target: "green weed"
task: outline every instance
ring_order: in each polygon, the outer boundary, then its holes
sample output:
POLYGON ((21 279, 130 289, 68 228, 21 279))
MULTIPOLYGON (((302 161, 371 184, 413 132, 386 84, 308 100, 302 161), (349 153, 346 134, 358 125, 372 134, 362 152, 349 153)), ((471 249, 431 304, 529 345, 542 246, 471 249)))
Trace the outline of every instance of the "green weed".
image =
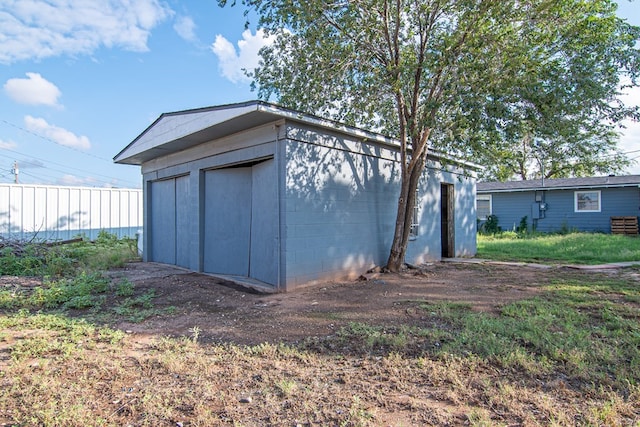
POLYGON ((125 278, 118 283, 116 290, 116 295, 124 297, 128 297, 133 295, 134 294, 135 286, 132 282, 125 278))
POLYGON ((158 314, 158 311, 153 308, 152 300, 155 296, 155 291, 152 289, 141 295, 136 297, 128 297, 118 304, 113 309, 114 313, 125 318, 129 321, 137 323, 142 321, 154 315, 158 314))
POLYGON ((0 275, 61 277, 75 274, 76 270, 94 271, 123 266, 126 262, 138 258, 134 240, 129 238, 119 239, 114 235, 101 231, 95 242, 83 241, 60 245, 49 245, 38 242, 16 242, 16 244, 6 246, 0 250, 0 275))

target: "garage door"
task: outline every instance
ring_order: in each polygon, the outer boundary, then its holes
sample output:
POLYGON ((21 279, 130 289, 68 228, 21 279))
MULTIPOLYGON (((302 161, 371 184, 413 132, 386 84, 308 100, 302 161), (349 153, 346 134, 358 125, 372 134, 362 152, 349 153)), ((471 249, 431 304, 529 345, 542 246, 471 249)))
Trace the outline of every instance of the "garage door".
POLYGON ((277 284, 277 225, 278 211, 275 164, 272 159, 251 164, 213 170, 205 172, 204 211, 204 261, 203 266, 205 272, 250 277, 272 285, 277 284))
POLYGON ((149 260, 162 263, 190 267, 189 252, 189 226, 187 213, 189 208, 189 176, 183 176, 159 181, 151 182, 150 223, 149 245, 150 249, 149 260))

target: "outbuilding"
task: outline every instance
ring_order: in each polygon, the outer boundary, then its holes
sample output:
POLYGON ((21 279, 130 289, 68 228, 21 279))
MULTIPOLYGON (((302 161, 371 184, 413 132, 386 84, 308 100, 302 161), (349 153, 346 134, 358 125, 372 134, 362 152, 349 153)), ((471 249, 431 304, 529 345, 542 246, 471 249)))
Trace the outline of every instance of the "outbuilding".
MULTIPOLYGON (((260 101, 164 113, 114 158, 115 163, 138 165, 142 168, 144 200, 143 260, 181 266, 194 271, 240 279, 269 290, 286 291, 313 282, 357 277, 371 267, 386 263, 392 239, 400 182, 399 143, 388 137, 260 101)), ((432 151, 420 184, 406 261, 415 264, 439 260, 445 257, 473 256, 476 250, 475 167, 432 151)))
POLYGON ((494 215, 500 227, 505 230, 527 227, 541 232, 577 231, 611 233, 638 234, 638 215, 640 211, 640 175, 585 177, 498 182, 481 182, 477 184, 477 208, 478 218, 481 223, 490 215, 494 215))

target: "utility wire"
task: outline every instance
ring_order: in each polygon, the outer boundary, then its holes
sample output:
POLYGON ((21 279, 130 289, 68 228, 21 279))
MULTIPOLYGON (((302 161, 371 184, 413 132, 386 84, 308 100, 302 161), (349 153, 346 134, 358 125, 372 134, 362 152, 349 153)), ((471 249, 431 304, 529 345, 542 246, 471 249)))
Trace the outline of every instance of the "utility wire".
POLYGON ((110 162, 113 160, 108 159, 88 153, 70 146, 64 145, 52 139, 22 127, 13 123, 9 122, 4 119, 0 119, 0 121, 23 132, 30 134, 36 137, 52 143, 64 148, 77 152, 81 154, 101 160, 110 162))
MULTIPOLYGON (((77 168, 59 163, 49 160, 47 160, 33 156, 8 148, 3 149, 26 157, 25 161, 29 161, 26 159, 30 158, 38 160, 44 163, 49 163, 60 166, 67 169, 67 170, 63 170, 55 169, 44 165, 41 167, 48 169, 53 170, 57 172, 64 173, 68 173, 68 168, 69 169, 88 174, 98 176, 109 179, 109 181, 102 181, 103 183, 110 184, 114 180, 123 182, 132 185, 139 185, 139 183, 134 184, 128 181, 123 181, 119 178, 114 177, 101 174, 77 168)), ((6 157, 11 159, 12 157, 0 154, 0 156, 6 157)))
MULTIPOLYGON (((32 156, 7 148, 4 149, 6 150, 48 163, 52 163, 65 168, 70 169, 94 176, 95 175, 108 179, 110 181, 104 181, 96 180, 105 184, 112 185, 112 181, 120 182, 124 184, 136 187, 140 185, 140 183, 122 180, 121 178, 101 174, 76 168, 48 160, 41 159, 34 156, 32 156)), ((112 164, 112 159, 107 159, 103 157, 94 155, 59 143, 52 139, 5 120, 0 118, 0 122, 41 139, 59 146, 102 161, 106 161, 112 164)), ((67 171, 63 171, 43 166, 43 167, 62 173, 68 173, 67 171)))

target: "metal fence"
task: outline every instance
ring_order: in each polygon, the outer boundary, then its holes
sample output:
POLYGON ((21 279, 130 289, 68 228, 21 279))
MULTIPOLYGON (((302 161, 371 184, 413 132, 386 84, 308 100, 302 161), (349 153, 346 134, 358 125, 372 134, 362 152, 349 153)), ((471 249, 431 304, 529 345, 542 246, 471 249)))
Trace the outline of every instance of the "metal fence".
POLYGON ((81 235, 94 240, 100 231, 104 230, 120 237, 134 237, 143 225, 143 201, 142 190, 136 189, 98 188, 15 184, 0 184, 0 237, 5 239, 49 241, 64 240, 81 235))

